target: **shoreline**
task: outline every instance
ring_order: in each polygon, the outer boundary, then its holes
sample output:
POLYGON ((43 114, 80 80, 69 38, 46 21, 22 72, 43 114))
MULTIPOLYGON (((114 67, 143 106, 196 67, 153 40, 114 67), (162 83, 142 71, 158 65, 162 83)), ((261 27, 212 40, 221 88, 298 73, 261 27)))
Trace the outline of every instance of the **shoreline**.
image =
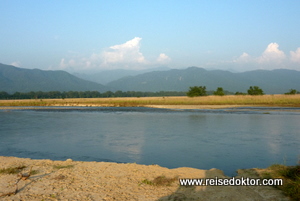
POLYGON ((106 105, 101 105, 71 104, 65 105, 55 104, 57 105, 43 106, 0 106, 0 111, 9 112, 15 110, 37 110, 41 109, 52 110, 58 109, 71 110, 75 108, 84 108, 101 107, 105 108, 110 107, 117 108, 121 107, 125 108, 129 107, 136 108, 155 108, 159 109, 178 110, 178 111, 183 110, 200 110, 198 111, 205 110, 224 110, 228 109, 232 112, 237 111, 260 111, 264 113, 262 114, 267 114, 272 111, 277 112, 282 111, 296 113, 300 113, 300 107, 275 106, 253 105, 154 105, 132 106, 120 106, 110 105, 104 104, 106 105))
POLYGON ((63 107, 67 109, 69 108, 78 107, 117 107, 115 108, 122 107, 147 107, 152 108, 171 109, 180 109, 184 110, 195 109, 217 109, 238 108, 254 108, 252 107, 259 108, 275 108, 273 107, 280 108, 299 108, 297 107, 281 106, 277 106, 257 105, 151 105, 131 106, 120 106, 105 104, 54 104, 56 105, 35 106, 0 106, 0 110, 4 110, 23 109, 43 109, 45 108, 54 109, 57 107, 61 108, 63 107))
MULTIPOLYGON (((148 107, 152 108, 171 109, 218 109, 234 108, 245 107, 254 107, 250 105, 144 105, 142 106, 131 106, 134 107, 148 107)), ((109 105, 105 104, 105 105, 84 104, 66 104, 68 105, 62 104, 54 104, 56 105, 44 106, 0 106, 0 110, 4 110, 23 109, 42 109, 46 107, 54 107, 52 108, 59 107, 64 107, 68 108, 77 107, 119 107, 121 106, 109 105)), ((265 106, 254 106, 257 107, 267 107, 265 106)))
MULTIPOLYGON (((230 178, 224 175, 223 171, 217 169, 203 170, 193 168, 185 167, 170 169, 156 165, 141 165, 133 163, 93 162, 73 161, 69 158, 65 161, 55 161, 46 159, 40 160, 26 158, 8 157, 0 156, 0 169, 7 168, 25 166, 21 173, 28 172, 31 166, 35 174, 31 175, 28 180, 21 180, 18 184, 19 191, 14 195, 0 197, 0 200, 104 200, 197 200, 243 200, 251 198, 254 200, 290 200, 281 193, 281 191, 270 186, 196 186, 184 187, 179 185, 179 178, 230 178), (160 177, 169 178, 171 182, 167 184, 155 185, 151 182, 160 177)), ((0 174, 0 196, 14 190, 14 184, 17 176, 13 174, 0 174)), ((241 176, 254 178, 256 176, 248 171, 238 170, 239 175, 234 178, 240 178, 241 176)))

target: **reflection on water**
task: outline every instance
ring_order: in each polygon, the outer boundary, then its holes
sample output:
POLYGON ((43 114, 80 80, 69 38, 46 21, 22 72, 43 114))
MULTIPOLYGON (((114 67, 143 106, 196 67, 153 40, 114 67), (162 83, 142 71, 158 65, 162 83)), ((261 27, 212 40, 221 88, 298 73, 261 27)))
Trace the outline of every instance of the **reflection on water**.
POLYGON ((157 164, 171 168, 186 166, 204 169, 216 168, 224 170, 227 175, 232 175, 238 168, 266 167, 275 163, 285 163, 293 166, 297 161, 300 151, 300 116, 299 109, 288 109, 284 110, 274 108, 266 113, 265 109, 250 109, 198 110, 172 110, 145 108, 59 108, 55 109, 39 108, 40 109, 14 110, 0 110, 0 155, 35 158, 47 158, 55 160, 63 160, 70 158, 75 160, 96 161, 133 162, 143 164, 157 164))

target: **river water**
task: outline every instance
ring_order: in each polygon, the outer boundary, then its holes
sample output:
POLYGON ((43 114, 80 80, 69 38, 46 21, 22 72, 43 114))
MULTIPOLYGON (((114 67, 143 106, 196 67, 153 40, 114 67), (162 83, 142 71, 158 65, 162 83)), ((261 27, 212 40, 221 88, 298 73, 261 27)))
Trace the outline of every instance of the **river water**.
POLYGON ((233 176, 237 169, 258 167, 264 168, 276 163, 291 165, 296 165, 300 154, 300 108, 234 108, 214 110, 177 110, 146 108, 86 107, 49 107, 29 108, 5 109, 0 110, 0 155, 40 159, 64 160, 69 159, 85 161, 107 161, 123 163, 154 164, 169 168, 184 167, 192 167, 202 169, 218 168, 224 171, 226 175, 233 176))

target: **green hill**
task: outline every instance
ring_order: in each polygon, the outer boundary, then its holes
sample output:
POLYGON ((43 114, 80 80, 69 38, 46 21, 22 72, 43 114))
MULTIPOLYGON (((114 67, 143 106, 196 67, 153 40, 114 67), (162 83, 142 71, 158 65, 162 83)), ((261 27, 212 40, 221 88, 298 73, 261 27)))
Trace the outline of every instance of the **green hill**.
POLYGON ((4 91, 10 93, 19 92, 42 91, 46 92, 47 91, 98 91, 103 92, 109 90, 108 88, 100 84, 84 80, 76 77, 64 71, 48 71, 36 69, 30 69, 18 68, 10 65, 0 64, 0 91, 4 91))

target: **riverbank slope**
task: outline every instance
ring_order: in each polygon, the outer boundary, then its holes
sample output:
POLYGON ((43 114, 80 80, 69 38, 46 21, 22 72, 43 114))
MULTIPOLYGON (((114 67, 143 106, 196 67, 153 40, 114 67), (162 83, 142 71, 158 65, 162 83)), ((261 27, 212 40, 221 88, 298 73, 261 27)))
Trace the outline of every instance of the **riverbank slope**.
MULTIPOLYGON (((15 182, 18 177, 17 174, 0 173, 0 200, 101 200, 143 200, 147 201, 158 200, 230 200, 234 201, 245 200, 290 200, 281 193, 281 191, 270 186, 194 186, 184 187, 179 185, 179 178, 230 178, 225 176, 221 170, 214 169, 208 170, 203 170, 185 167, 173 169, 164 168, 157 165, 142 165, 131 163, 123 164, 104 162, 87 162, 73 161, 69 159, 65 161, 39 160, 34 160, 26 158, 6 157, 0 156, 0 170, 7 170, 10 168, 20 169, 21 173, 28 173, 32 166, 32 175, 26 180, 20 180, 17 185, 18 189, 17 193, 9 196, 3 196, 16 190, 15 182)), ((254 175, 248 175, 249 171, 238 171, 241 173, 236 177, 254 177, 254 175)))

